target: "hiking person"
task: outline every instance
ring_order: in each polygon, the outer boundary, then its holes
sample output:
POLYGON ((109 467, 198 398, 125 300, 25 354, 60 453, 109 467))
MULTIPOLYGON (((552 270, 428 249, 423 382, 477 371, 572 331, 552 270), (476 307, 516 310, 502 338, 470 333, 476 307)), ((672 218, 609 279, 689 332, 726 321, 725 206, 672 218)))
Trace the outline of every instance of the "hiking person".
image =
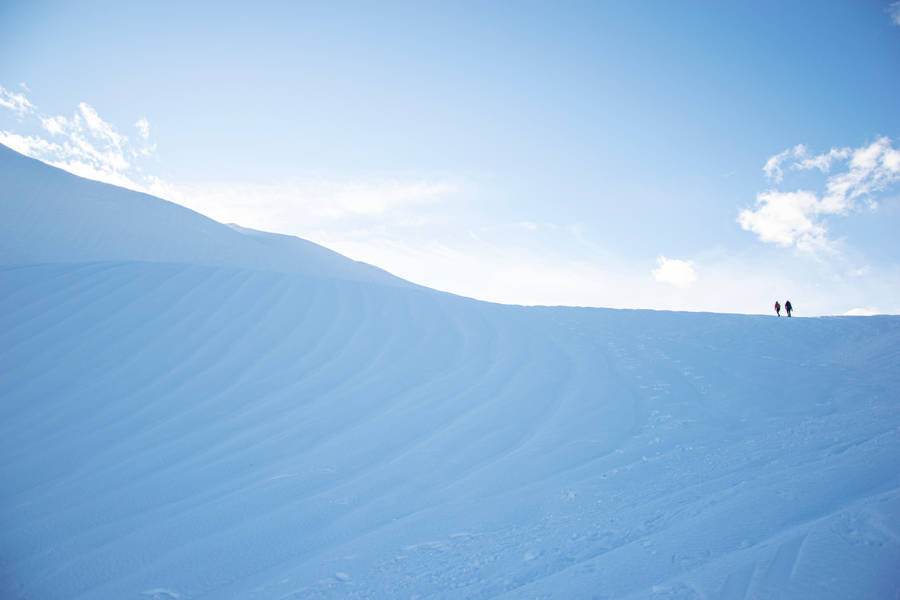
POLYGON ((789 318, 791 317, 792 307, 791 302, 787 299, 784 306, 786 311, 789 318))
POLYGON ((776 299, 774 306, 776 314, 780 317, 780 313, 781 305, 776 299))

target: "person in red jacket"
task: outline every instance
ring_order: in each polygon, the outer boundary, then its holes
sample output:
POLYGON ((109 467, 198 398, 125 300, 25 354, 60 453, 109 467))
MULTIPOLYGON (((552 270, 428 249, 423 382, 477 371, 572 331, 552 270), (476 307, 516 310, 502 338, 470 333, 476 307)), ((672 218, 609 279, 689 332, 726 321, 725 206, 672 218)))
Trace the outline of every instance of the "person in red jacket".
POLYGON ((781 306, 779 302, 779 301, 776 300, 774 306, 776 314, 780 317, 780 312, 781 306))

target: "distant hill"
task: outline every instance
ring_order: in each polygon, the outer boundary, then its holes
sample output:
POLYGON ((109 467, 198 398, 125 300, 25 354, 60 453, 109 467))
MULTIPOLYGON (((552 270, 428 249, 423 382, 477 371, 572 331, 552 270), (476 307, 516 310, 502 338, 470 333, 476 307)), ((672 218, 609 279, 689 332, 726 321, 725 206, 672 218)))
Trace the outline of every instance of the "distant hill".
POLYGON ((259 269, 407 286, 413 285, 376 267, 352 260, 316 244, 296 237, 268 233, 222 224, 182 206, 153 196, 82 178, 22 155, 0 144, 0 264, 107 261, 135 261, 168 262, 259 269))

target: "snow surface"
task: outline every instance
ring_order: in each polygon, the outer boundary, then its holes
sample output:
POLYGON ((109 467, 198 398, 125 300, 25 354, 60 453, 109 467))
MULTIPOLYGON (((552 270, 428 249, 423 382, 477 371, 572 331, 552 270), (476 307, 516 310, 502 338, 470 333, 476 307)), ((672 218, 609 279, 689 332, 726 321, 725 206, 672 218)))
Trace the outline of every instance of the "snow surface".
POLYGON ((57 262, 76 263, 111 260, 169 262, 281 271, 413 287, 409 283, 373 266, 351 260, 314 243, 294 237, 257 231, 233 225, 225 226, 182 206, 147 195, 78 177, 21 155, 0 144, 0 191, 3 203, 0 224, 0 264, 24 264, 57 262))
POLYGON ((45 599, 554 598, 896 598, 900 591, 900 317, 795 318, 574 308, 529 308, 489 304, 413 286, 301 240, 227 227, 159 199, 77 178, 0 148, 0 232, 0 597, 45 599))

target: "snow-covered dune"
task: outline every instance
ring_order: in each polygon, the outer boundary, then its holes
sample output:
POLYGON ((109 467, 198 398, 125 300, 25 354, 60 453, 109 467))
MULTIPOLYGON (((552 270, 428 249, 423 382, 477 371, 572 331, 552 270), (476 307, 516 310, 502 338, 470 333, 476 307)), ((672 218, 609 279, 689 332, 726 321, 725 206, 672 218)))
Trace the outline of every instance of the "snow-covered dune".
POLYGON ((900 590, 900 322, 897 317, 794 319, 755 316, 500 306, 401 284, 387 274, 298 241, 277 238, 277 244, 298 249, 289 268, 259 250, 260 266, 225 260, 251 237, 145 195, 141 223, 131 223, 111 205, 134 200, 134 193, 73 178, 7 152, 0 154, 4 235, 27 226, 27 234, 3 238, 0 290, 0 594, 4 598, 97 599, 496 598, 895 598, 900 590), (71 225, 54 217, 63 197, 83 219, 71 225), (52 210, 31 205, 52 193, 58 199, 52 210), (206 230, 214 232, 215 245, 196 240, 206 230), (134 227, 127 239, 113 233, 122 227, 134 227))
POLYGON ((378 268, 351 260, 321 246, 298 238, 221 224, 179 205, 152 196, 81 178, 21 155, 0 144, 0 264, 12 264, 117 260, 190 263, 200 265, 224 266, 320 275, 329 277, 406 286, 410 284, 378 268))

